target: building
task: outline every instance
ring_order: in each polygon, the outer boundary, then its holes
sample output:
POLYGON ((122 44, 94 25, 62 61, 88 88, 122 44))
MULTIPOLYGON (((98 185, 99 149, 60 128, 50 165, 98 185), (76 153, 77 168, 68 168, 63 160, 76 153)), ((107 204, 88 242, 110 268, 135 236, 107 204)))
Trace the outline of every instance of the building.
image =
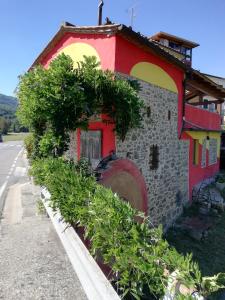
POLYGON ((95 163, 115 151, 119 159, 110 162, 107 169, 101 169, 101 183, 110 187, 124 199, 130 201, 132 205, 148 214, 153 224, 163 223, 166 228, 181 214, 184 205, 191 200, 193 187, 202 180, 213 175, 219 170, 220 126, 220 116, 209 111, 204 110, 188 101, 203 91, 221 102, 225 97, 225 90, 207 77, 190 67, 191 57, 191 49, 194 45, 189 43, 190 51, 182 49, 182 59, 173 56, 170 49, 165 50, 159 43, 139 34, 122 24, 109 24, 96 26, 80 27, 65 23, 38 57, 32 67, 39 63, 48 68, 50 62, 62 52, 71 56, 76 67, 78 61, 83 60, 83 55, 90 56, 95 56, 100 63, 102 69, 108 69, 125 78, 137 78, 142 88, 140 95, 146 104, 143 113, 143 128, 130 131, 123 142, 116 137, 113 130, 113 125, 103 123, 101 118, 90 121, 89 130, 85 132, 78 130, 71 134, 70 155, 77 160, 82 156, 87 156, 95 163))
POLYGON ((168 51, 174 56, 186 64, 191 69, 191 75, 186 71, 185 99, 186 101, 184 117, 185 115, 182 138, 186 139, 190 139, 189 162, 189 191, 192 191, 194 186, 203 180, 207 179, 218 171, 220 165, 225 167, 225 163, 224 159, 225 155, 224 151, 220 151, 220 143, 225 144, 223 134, 221 139, 221 129, 220 122, 223 127, 224 121, 224 104, 223 95, 222 97, 215 91, 210 90, 214 83, 216 83, 218 89, 225 87, 225 79, 220 77, 201 73, 191 68, 192 66, 192 49, 200 45, 188 40, 163 32, 159 32, 149 39, 155 42, 166 51, 168 51), (224 162, 219 162, 221 155, 224 162), (203 80, 206 84, 203 88, 202 84, 203 80), (209 115, 207 111, 212 112, 209 115), (216 150, 217 152, 217 160, 216 157, 216 150))
MULTIPOLYGON (((216 100, 209 96, 205 96, 204 99, 205 104, 204 102, 203 108, 213 112, 216 112, 220 114, 221 118, 222 129, 221 140, 220 159, 220 169, 225 170, 225 109, 224 102, 220 104, 213 104, 215 103, 209 104, 209 103, 214 100, 216 100)), ((219 85, 224 87, 225 89, 225 78, 212 75, 208 74, 203 74, 219 85)))
POLYGON ((188 66, 192 67, 192 49, 193 49, 199 46, 200 45, 196 43, 164 32, 159 32, 148 39, 151 40, 149 41, 156 42, 157 42, 158 46, 171 54, 184 63, 188 66))

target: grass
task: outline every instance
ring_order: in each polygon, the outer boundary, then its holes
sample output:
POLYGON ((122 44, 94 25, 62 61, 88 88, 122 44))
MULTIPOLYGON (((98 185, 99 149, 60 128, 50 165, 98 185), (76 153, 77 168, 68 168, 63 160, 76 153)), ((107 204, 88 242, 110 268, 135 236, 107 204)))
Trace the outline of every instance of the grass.
POLYGON ((3 136, 3 142, 14 141, 23 141, 25 137, 26 137, 28 133, 8 133, 8 134, 3 136))
MULTIPOLYGON (((225 272, 225 211, 220 216, 215 217, 215 223, 214 227, 210 231, 208 237, 203 241, 199 241, 195 240, 188 236, 183 232, 179 231, 170 230, 167 235, 167 239, 170 245, 174 246, 178 252, 184 254, 189 253, 193 253, 193 259, 198 262, 199 265, 202 272, 203 276, 212 276, 220 272, 225 272)), ((218 299, 221 293, 214 293, 209 299, 218 299)))

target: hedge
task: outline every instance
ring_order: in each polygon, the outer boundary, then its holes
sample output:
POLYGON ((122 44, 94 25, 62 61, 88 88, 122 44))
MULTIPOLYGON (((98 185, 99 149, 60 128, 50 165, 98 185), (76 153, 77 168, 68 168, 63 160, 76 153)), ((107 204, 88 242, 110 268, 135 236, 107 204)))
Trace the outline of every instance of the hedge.
POLYGON ((160 299, 164 295, 168 280, 168 275, 179 269, 179 280, 188 287, 193 287, 201 292, 206 294, 212 290, 211 284, 206 285, 197 264, 193 262, 192 255, 182 256, 162 238, 162 228, 150 228, 148 218, 130 206, 130 204, 122 200, 110 190, 96 183, 95 179, 89 171, 86 165, 81 163, 76 165, 72 162, 65 161, 61 158, 47 158, 33 161, 31 172, 37 184, 47 187, 51 194, 50 205, 55 210, 59 209, 64 220, 69 225, 85 227, 85 238, 90 239, 90 251, 94 257, 100 256, 104 263, 111 267, 113 278, 115 282, 115 287, 122 299, 128 294, 131 298, 138 299, 148 295, 153 295, 156 299, 160 299), (136 221, 141 218, 144 221, 136 221))

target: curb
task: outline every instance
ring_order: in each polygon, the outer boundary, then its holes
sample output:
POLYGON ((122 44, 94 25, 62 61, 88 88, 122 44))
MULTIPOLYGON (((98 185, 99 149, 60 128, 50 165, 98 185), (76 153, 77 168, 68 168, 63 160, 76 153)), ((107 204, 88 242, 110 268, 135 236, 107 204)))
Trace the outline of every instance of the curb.
POLYGON ((54 212, 49 205, 49 200, 51 196, 46 188, 41 188, 41 197, 46 210, 62 243, 69 258, 74 270, 78 277, 86 295, 89 300, 119 300, 120 298, 106 277, 103 273, 98 265, 88 251, 73 228, 67 228, 67 224, 62 221, 62 215, 58 212, 54 212))

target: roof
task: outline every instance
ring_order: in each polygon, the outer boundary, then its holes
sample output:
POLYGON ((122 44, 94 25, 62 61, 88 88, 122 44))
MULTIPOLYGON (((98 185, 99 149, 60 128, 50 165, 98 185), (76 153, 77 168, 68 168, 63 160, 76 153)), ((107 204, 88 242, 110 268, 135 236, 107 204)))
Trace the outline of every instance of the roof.
MULTIPOLYGON (((128 27, 122 24, 112 24, 93 26, 76 26, 70 23, 66 22, 61 25, 59 30, 33 63, 30 69, 36 65, 41 63, 44 58, 57 44, 60 40, 66 33, 89 34, 115 35, 118 35, 131 42, 146 51, 154 54, 167 62, 172 64, 181 69, 185 72, 191 74, 190 82, 194 78, 201 82, 201 84, 209 84, 209 87, 213 90, 213 94, 218 95, 218 98, 225 98, 225 89, 219 86, 214 82, 199 72, 187 66, 181 61, 152 41, 147 37, 137 32, 133 31, 131 27, 128 27)), ((189 43, 195 44, 197 46, 198 44, 193 43, 189 41, 189 43)), ((187 40, 181 39, 185 41, 187 40)))
POLYGON ((148 37, 144 36, 137 32, 133 31, 131 27, 128 27, 122 24, 115 24, 92 26, 76 26, 66 22, 61 25, 60 29, 40 54, 34 62, 31 67, 31 68, 40 63, 41 63, 43 58, 55 47, 58 42, 63 36, 66 33, 75 33, 92 34, 115 35, 119 35, 132 42, 138 46, 144 49, 145 51, 150 52, 160 57, 170 63, 175 65, 183 70, 186 70, 186 66, 181 61, 177 59, 172 55, 162 49, 157 45, 153 42, 148 39, 148 37))
POLYGON ((201 73, 204 75, 208 77, 216 78, 220 79, 225 80, 225 77, 222 77, 210 74, 205 73, 201 73))
POLYGON ((163 38, 167 39, 171 41, 178 42, 178 43, 184 45, 182 46, 186 46, 190 48, 194 48, 199 46, 199 44, 174 35, 164 32, 161 31, 155 34, 156 35, 151 36, 151 39, 158 41, 162 38, 163 38))
POLYGON ((219 85, 199 71, 198 71, 194 69, 190 69, 187 73, 187 76, 186 83, 192 86, 192 85, 204 93, 214 97, 218 99, 221 99, 225 98, 225 87, 224 89, 222 85, 219 85))

